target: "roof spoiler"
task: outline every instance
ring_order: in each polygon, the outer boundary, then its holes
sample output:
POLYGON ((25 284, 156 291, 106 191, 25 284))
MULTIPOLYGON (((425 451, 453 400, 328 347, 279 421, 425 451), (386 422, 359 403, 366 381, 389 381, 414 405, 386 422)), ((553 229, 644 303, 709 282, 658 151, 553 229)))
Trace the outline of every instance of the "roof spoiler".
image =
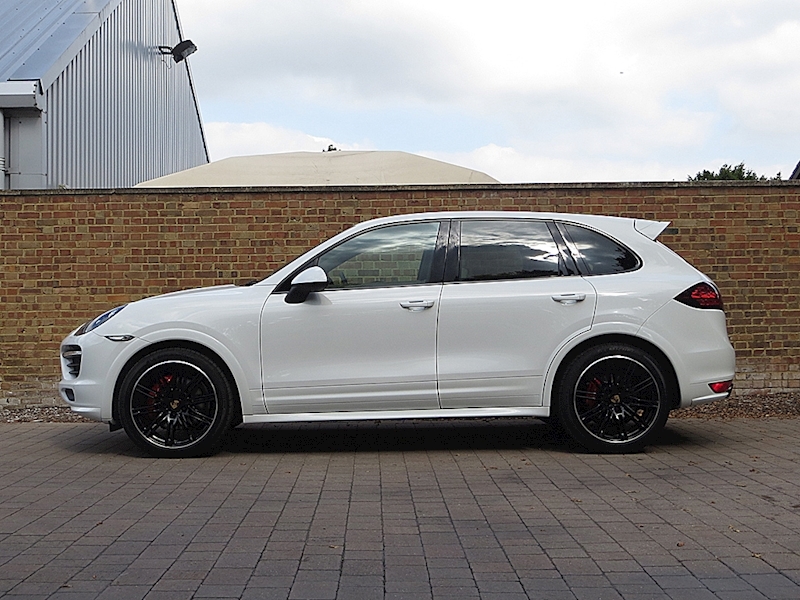
POLYGON ((661 222, 637 219, 634 222, 634 227, 638 232, 652 240, 654 240, 669 226, 670 222, 661 222))

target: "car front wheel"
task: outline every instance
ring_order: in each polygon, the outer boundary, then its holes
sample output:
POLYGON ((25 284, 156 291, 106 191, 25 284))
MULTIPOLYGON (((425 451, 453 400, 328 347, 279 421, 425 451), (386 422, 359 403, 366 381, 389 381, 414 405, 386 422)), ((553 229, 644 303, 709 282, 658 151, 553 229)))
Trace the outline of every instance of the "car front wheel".
POLYGON ((177 348, 158 350, 139 359, 124 377, 118 396, 120 420, 128 436, 141 448, 155 456, 180 458, 207 455, 217 451, 225 433, 231 426, 235 396, 232 386, 225 374, 213 360, 194 350, 177 348))
POLYGON ((594 452, 618 453, 638 451, 651 442, 662 429, 667 419, 670 407, 669 388, 661 368, 650 354, 639 348, 623 344, 603 344, 588 349, 576 356, 564 371, 554 397, 555 408, 560 422, 564 428, 579 444, 594 452))

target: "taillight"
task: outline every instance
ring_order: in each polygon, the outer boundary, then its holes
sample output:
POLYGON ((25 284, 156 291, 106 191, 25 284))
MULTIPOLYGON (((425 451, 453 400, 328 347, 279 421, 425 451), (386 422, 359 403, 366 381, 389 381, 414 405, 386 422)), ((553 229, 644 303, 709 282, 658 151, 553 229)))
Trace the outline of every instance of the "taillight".
POLYGON ((714 286, 707 283, 698 283, 675 297, 675 300, 692 307, 703 309, 716 309, 723 310, 723 305, 721 295, 714 286))

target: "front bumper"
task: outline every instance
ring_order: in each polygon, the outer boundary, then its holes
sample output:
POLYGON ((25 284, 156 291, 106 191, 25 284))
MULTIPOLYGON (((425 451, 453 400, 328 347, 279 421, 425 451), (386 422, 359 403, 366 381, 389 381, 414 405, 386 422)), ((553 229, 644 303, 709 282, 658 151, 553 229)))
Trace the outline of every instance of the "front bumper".
POLYGON ((114 341, 96 333, 90 332, 79 336, 72 334, 63 340, 61 346, 61 364, 62 378, 59 384, 59 392, 72 411, 97 421, 109 422, 113 420, 112 408, 114 389, 120 373, 128 360, 140 350, 149 344, 142 339, 132 338, 121 341, 114 341))

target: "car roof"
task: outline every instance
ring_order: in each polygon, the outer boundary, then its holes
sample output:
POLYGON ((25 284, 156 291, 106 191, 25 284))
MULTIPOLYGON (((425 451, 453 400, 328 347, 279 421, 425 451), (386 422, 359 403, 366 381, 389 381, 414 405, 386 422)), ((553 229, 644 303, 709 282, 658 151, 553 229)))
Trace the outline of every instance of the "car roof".
POLYGON ((555 220, 563 222, 581 224, 601 230, 612 235, 623 235, 631 233, 631 229, 635 229, 650 239, 655 239, 669 223, 643 219, 602 215, 591 215, 572 213, 538 212, 521 211, 442 211, 438 212, 424 212, 377 218, 362 222, 347 231, 351 233, 381 225, 421 220, 452 219, 464 220, 487 219, 522 219, 555 220))

